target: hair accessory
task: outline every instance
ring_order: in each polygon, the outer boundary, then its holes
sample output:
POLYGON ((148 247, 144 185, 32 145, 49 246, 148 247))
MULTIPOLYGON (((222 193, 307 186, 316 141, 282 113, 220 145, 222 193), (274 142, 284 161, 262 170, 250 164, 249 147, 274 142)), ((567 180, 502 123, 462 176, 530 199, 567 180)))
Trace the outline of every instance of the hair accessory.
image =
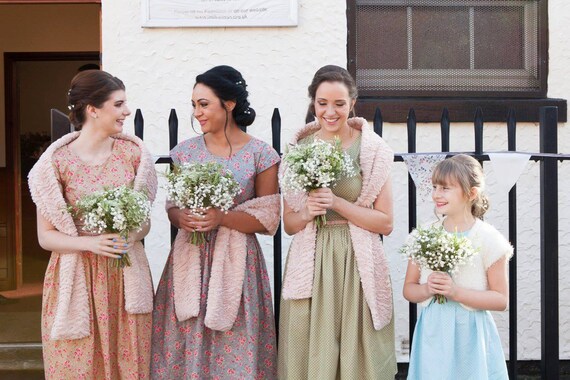
POLYGON ((73 105, 68 105, 68 109, 71 111, 73 111, 75 107, 75 105, 71 104, 73 105))
POLYGON ((241 85, 244 83, 242 82, 244 81, 240 80, 236 82, 236 85, 241 85))
POLYGON ((251 114, 251 111, 249 107, 245 110, 244 109, 244 113, 247 114, 251 114))
POLYGON ((72 90, 70 88, 67 93, 68 96, 70 96, 72 90))

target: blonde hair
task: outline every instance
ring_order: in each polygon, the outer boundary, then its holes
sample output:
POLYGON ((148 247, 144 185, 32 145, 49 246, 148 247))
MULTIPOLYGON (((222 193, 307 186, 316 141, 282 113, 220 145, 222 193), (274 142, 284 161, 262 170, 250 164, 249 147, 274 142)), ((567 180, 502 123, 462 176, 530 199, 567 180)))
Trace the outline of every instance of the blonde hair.
POLYGON ((489 208, 488 197, 484 194, 485 184, 485 180, 481 164, 471 156, 460 154, 446 159, 438 164, 434 169, 432 175, 432 183, 435 185, 447 185, 451 182, 457 182, 462 189, 465 196, 470 197, 472 188, 477 188, 477 195, 475 199, 471 201, 471 212, 473 216, 481 219, 489 208))

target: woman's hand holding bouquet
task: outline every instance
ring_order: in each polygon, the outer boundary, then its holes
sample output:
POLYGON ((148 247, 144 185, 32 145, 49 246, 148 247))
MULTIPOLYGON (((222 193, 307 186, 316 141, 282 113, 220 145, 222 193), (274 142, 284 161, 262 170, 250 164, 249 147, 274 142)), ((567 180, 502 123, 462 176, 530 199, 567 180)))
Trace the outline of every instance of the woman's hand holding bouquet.
POLYGON ((167 181, 166 189, 169 199, 186 214, 190 224, 181 227, 191 228, 190 243, 197 245, 203 244, 206 240, 206 233, 219 225, 223 216, 234 204, 234 199, 241 191, 239 184, 234 178, 232 173, 220 164, 213 162, 206 163, 185 163, 176 167, 166 175, 167 181))
POLYGON ((281 178, 281 187, 285 193, 307 192, 311 195, 307 203, 308 217, 314 217, 317 228, 326 224, 326 210, 333 207, 334 197, 330 188, 343 176, 350 177, 356 175, 351 157, 343 151, 340 140, 336 137, 334 144, 321 140, 316 139, 312 143, 292 145, 283 158, 283 163, 286 167, 281 178))
POLYGON ((133 242, 129 240, 129 235, 133 232, 141 231, 144 225, 150 218, 151 204, 146 194, 123 185, 115 188, 99 191, 81 198, 74 206, 69 206, 68 209, 72 214, 80 217, 84 224, 83 229, 98 236, 91 239, 92 245, 90 251, 110 257, 121 256, 115 263, 117 267, 131 266, 128 250, 132 248, 133 242))

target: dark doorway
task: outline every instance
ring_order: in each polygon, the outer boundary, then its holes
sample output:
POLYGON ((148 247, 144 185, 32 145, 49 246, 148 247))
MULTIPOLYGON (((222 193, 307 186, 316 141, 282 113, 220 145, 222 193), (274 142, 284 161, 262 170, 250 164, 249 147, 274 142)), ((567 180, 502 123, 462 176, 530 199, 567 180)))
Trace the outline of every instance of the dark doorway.
POLYGON ((83 52, 77 53, 55 52, 53 53, 4 53, 5 70, 7 165, 6 181, 2 181, 0 193, 4 194, 9 207, 7 215, 7 243, 4 247, 0 246, 0 324, 11 327, 0 334, 0 343, 41 342, 40 327, 41 296, 43 279, 50 255, 39 246, 36 230, 36 211, 28 189, 27 177, 28 172, 51 141, 50 109, 55 108, 67 113, 67 100, 66 96, 70 81, 83 65, 99 65, 99 52, 83 52))

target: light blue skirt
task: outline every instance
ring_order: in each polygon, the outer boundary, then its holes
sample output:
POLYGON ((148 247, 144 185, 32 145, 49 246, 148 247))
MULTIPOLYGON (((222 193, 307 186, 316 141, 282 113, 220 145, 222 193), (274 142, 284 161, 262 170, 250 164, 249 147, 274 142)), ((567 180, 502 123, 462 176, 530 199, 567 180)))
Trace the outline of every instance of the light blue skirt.
POLYGON ((411 380, 481 380, 490 379, 494 380, 509 379, 503 350, 496 326, 489 311, 469 311, 456 302, 450 300, 443 304, 432 301, 427 307, 422 310, 414 332, 408 376, 411 380))

